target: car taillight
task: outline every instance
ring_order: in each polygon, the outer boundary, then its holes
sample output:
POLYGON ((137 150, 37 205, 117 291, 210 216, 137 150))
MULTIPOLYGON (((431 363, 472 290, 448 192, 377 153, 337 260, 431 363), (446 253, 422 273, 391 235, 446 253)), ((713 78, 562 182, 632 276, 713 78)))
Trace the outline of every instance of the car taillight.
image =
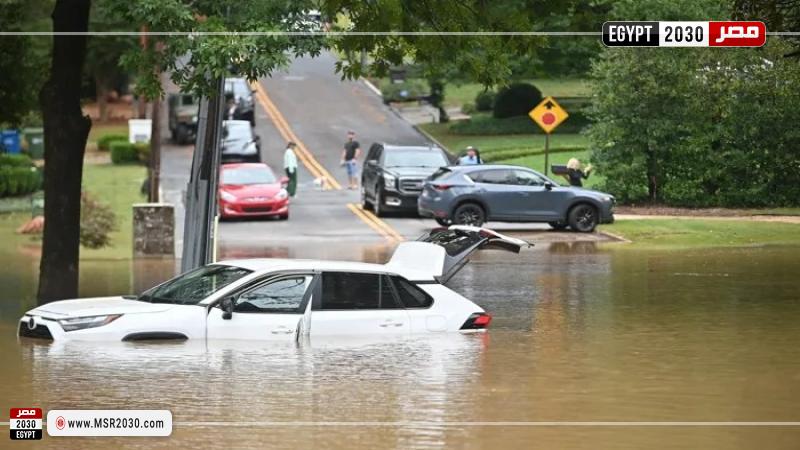
POLYGON ((492 318, 490 314, 484 313, 472 313, 462 326, 460 330, 484 329, 488 328, 488 327, 491 322, 492 318))
POLYGON ((446 184, 434 184, 432 185, 436 190, 440 191, 444 191, 452 187, 452 185, 446 184))

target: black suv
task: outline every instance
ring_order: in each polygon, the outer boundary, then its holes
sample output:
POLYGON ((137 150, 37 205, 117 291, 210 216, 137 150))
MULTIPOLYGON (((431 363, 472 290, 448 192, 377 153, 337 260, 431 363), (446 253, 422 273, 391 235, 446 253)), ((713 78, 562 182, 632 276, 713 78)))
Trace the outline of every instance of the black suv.
POLYGON ((251 126, 255 126, 254 101, 253 91, 247 81, 243 78, 225 78, 224 90, 226 99, 230 98, 234 99, 235 107, 232 117, 229 116, 229 111, 225 110, 225 115, 227 119, 238 120, 246 120, 250 122, 251 126))
POLYGON ((450 164, 449 155, 440 148, 431 146, 397 146, 380 143, 375 143, 369 149, 362 173, 361 184, 361 194, 362 204, 365 209, 371 208, 378 217, 389 211, 417 211, 417 200, 421 192, 424 181, 439 168, 450 164))

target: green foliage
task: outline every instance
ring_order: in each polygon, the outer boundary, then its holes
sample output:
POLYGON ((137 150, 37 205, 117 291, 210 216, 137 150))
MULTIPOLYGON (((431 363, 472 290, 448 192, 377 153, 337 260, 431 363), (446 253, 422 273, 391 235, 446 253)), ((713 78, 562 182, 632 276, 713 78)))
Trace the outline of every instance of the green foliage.
MULTIPOLYGON (((539 155, 543 155, 544 153, 543 149, 533 148, 524 148, 508 149, 492 152, 481 152, 481 156, 484 162, 497 162, 539 155)), ((564 153, 577 154, 585 152, 587 150, 582 147, 562 147, 554 149, 550 149, 549 154, 564 153)))
POLYGON ((109 151, 111 143, 116 142, 128 142, 129 137, 127 135, 119 134, 106 134, 97 139, 97 146, 98 150, 105 151, 109 151))
POLYGON ((515 83, 501 89, 498 93, 495 99, 493 112, 494 118, 506 118, 518 116, 526 116, 531 109, 541 102, 542 98, 541 92, 533 85, 525 83, 515 83))
POLYGON ((475 107, 477 111, 485 112, 493 110, 496 94, 494 91, 489 90, 485 90, 478 93, 475 98, 475 107))
POLYGON ((151 146, 150 142, 138 142, 133 144, 133 146, 139 161, 146 164, 149 160, 151 152, 151 146))
POLYGON ((35 167, 31 166, 27 167, 23 166, 0 166, 0 197, 24 195, 39 190, 41 186, 41 174, 35 167))
POLYGON ((0 153, 0 167, 32 167, 33 163, 30 157, 26 154, 16 154, 0 153))
POLYGON ((429 94, 429 88, 427 84, 424 80, 411 78, 401 83, 387 83, 383 85, 381 89, 384 103, 409 101, 410 100, 415 100, 429 94))
POLYGON ((80 244, 91 249, 98 249, 109 245, 111 241, 110 234, 117 229, 116 221, 116 217, 110 206, 95 200, 89 193, 83 192, 81 198, 80 244))
POLYGON ((475 114, 470 119, 455 121, 449 127, 450 132, 454 134, 465 135, 500 135, 523 134, 535 134, 541 132, 540 128, 527 116, 520 116, 503 119, 495 119, 494 117, 484 114, 475 114))
POLYGON ((111 159, 114 164, 124 164, 139 161, 139 158, 136 147, 132 144, 126 141, 115 141, 110 143, 110 147, 111 159))
MULTIPOLYGON (((800 66, 796 59, 782 57, 791 47, 779 37, 771 37, 764 48, 716 52, 711 49, 662 49, 657 52, 643 52, 632 49, 606 49, 593 68, 596 96, 591 113, 594 123, 589 132, 593 150, 592 160, 606 179, 604 188, 624 202, 650 201, 683 206, 787 206, 800 204, 800 153, 796 150, 800 137, 800 109, 800 66)), ((709 11, 702 17, 713 17, 717 2, 706 1, 709 11)), ((672 20, 691 19, 676 12, 672 20)), ((699 4, 688 2, 686 9, 695 10, 699 4)), ((633 15, 633 19, 649 18, 633 15)))

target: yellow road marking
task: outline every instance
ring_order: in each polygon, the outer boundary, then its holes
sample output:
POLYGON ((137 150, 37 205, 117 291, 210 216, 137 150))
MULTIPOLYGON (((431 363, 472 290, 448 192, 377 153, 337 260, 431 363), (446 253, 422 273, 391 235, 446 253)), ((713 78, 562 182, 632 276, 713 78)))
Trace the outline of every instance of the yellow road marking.
POLYGON ((401 235, 392 227, 369 211, 363 209, 360 205, 352 204, 348 204, 348 208, 352 211, 374 229, 379 230, 379 233, 392 240, 399 242, 403 241, 406 239, 401 235))
POLYGON ((255 90, 257 99, 265 109, 281 135, 285 140, 297 143, 298 157, 304 165, 315 178, 325 178, 326 182, 325 186, 338 190, 343 188, 338 182, 316 159, 301 140, 297 136, 288 124, 285 118, 269 97, 263 87, 257 82, 253 82, 252 86, 255 90))

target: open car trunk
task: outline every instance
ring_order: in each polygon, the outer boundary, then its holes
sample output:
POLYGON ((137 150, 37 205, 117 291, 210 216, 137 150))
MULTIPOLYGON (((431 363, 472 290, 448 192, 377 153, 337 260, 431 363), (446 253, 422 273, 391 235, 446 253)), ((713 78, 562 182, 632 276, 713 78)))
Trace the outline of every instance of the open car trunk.
POLYGON ((532 246, 526 241, 503 235, 492 230, 478 227, 459 225, 454 225, 446 228, 436 228, 412 242, 404 242, 399 244, 387 265, 390 268, 405 269, 429 274, 441 283, 445 283, 450 279, 468 262, 471 255, 479 249, 496 249, 519 253, 522 248, 532 246))

